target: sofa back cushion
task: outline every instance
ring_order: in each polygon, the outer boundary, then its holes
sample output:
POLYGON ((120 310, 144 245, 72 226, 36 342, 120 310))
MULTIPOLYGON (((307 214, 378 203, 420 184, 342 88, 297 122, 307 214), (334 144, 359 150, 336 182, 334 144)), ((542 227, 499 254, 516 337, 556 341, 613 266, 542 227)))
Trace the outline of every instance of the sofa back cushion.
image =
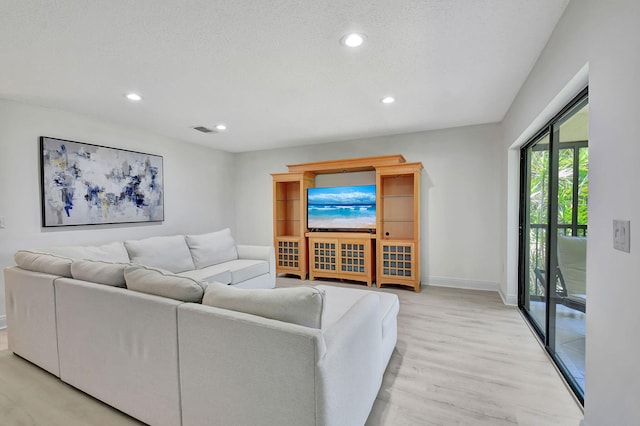
POLYGON ((41 251, 35 250, 18 250, 14 257, 16 264, 21 268, 26 270, 40 272, 70 278, 72 277, 70 268, 73 260, 70 258, 41 251))
POLYGON ((91 260, 74 260, 71 264, 71 276, 75 279, 113 286, 118 287, 126 287, 124 273, 125 268, 131 264, 127 263, 119 263, 91 260))
POLYGON ((41 251, 74 259, 97 260, 111 262, 129 262, 129 257, 123 242, 114 242, 97 246, 67 246, 51 247, 41 251))
POLYGON ((207 288, 201 304, 260 316, 313 328, 321 328, 324 305, 324 291, 313 287, 304 286, 288 288, 264 289, 240 289, 217 283, 210 283, 207 288))
POLYGON ((229 228, 207 234, 195 235, 187 235, 185 238, 196 268, 200 269, 228 261, 238 259, 238 255, 235 241, 229 228))
POLYGON ((129 257, 124 245, 122 242, 115 242, 97 246, 65 246, 51 247, 43 249, 19 250, 14 257, 17 265, 23 269, 33 271, 47 273, 70 278, 72 277, 71 268, 72 261, 76 259, 82 259, 99 260, 113 262, 129 262, 129 257))
POLYGON ((155 237, 139 240, 128 240, 124 242, 127 251, 131 262, 135 263, 164 269, 173 273, 177 273, 195 269, 188 246, 185 241, 185 237, 180 234, 175 236, 169 236, 155 237))
POLYGON ((193 302, 200 303, 207 284, 187 277, 175 275, 168 271, 140 265, 133 265, 125 267, 124 274, 127 287, 132 290, 169 298, 186 302, 193 302))

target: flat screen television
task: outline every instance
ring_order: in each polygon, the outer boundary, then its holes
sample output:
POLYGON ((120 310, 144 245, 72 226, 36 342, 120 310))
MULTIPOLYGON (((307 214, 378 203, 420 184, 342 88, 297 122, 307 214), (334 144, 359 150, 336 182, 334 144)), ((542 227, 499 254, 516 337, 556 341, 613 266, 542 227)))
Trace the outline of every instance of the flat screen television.
POLYGON ((307 227, 312 230, 320 231, 325 230, 372 230, 376 228, 376 185, 361 185, 359 186, 349 186, 314 188, 309 188, 307 194, 307 227))

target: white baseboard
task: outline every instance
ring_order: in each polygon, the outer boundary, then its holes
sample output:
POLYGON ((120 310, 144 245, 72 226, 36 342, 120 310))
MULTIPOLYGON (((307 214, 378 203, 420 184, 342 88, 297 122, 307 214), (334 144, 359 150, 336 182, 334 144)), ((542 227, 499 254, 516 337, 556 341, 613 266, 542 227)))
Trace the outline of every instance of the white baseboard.
POLYGON ((505 305, 513 306, 517 306, 517 297, 516 295, 512 295, 506 296, 502 291, 499 287, 498 292, 502 300, 505 305))
POLYGON ((2 315, 4 316, 0 316, 0 329, 5 329, 7 326, 6 319, 6 315, 2 315))
POLYGON ((442 277, 430 276, 427 285, 435 286, 477 290, 488 291, 499 291, 499 285, 497 282, 474 280, 456 278, 442 277))

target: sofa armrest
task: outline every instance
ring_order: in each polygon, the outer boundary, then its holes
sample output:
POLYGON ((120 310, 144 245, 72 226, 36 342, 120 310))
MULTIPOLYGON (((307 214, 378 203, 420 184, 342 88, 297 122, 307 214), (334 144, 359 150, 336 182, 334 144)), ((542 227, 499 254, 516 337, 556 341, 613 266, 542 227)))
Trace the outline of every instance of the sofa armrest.
POLYGON ((269 272, 274 284, 276 277, 275 252, 274 246, 243 245, 237 245, 238 258, 243 259, 266 260, 269 265, 269 272))
POLYGON ((317 366, 320 388, 318 394, 318 402, 317 425, 365 424, 382 383, 383 370, 382 365, 382 342, 380 300, 377 294, 370 293, 360 299, 341 317, 324 332, 325 344, 327 348, 326 354, 317 366))
POLYGON ((274 256, 274 248, 271 246, 247 245, 237 245, 238 258, 243 259, 263 260, 268 261, 274 256))
POLYGON ((8 346, 10 351, 28 360, 55 375, 59 377, 58 340, 56 326, 56 312, 54 283, 58 276, 37 272, 25 270, 18 267, 12 267, 4 269, 6 312, 8 331, 8 346))

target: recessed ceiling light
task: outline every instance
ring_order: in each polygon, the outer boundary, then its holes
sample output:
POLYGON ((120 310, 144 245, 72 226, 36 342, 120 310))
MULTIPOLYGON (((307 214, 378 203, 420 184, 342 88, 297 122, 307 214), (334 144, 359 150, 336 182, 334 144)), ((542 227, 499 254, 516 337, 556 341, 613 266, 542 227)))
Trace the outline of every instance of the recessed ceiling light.
POLYGON ((387 96, 388 97, 383 97, 380 101, 381 103, 386 104, 390 104, 395 102, 395 99, 393 97, 387 96))
POLYGON ((143 98, 141 96, 135 93, 129 93, 125 95, 126 98, 131 101, 139 101, 143 98))
POLYGON ((218 124, 217 126, 216 124, 216 129, 222 131, 226 130, 227 128, 228 127, 224 124, 218 124))
POLYGON ((352 33, 346 35, 342 37, 341 42, 345 45, 349 47, 358 47, 362 45, 364 41, 364 35, 356 33, 352 33))

